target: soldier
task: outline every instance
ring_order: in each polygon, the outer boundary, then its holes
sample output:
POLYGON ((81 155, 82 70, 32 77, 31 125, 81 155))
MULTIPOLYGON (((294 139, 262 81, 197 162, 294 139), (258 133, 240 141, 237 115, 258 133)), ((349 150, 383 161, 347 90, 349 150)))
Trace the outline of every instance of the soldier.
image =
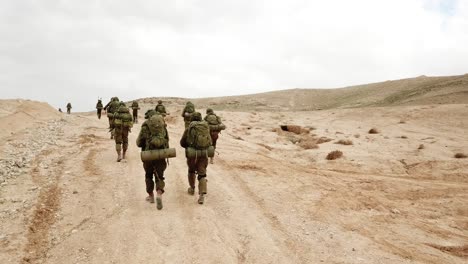
MULTIPOLYGON (((223 124, 222 123, 221 118, 214 113, 213 109, 209 108, 206 111, 206 115, 204 119, 208 124, 210 128, 210 135, 212 140, 213 146, 216 150, 216 143, 220 132, 225 129, 225 125, 223 124)), ((213 164, 213 157, 210 157, 210 163, 213 164)))
POLYGON ((118 97, 112 97, 110 102, 104 107, 104 110, 107 110, 107 116, 109 120, 109 131, 111 134, 111 139, 115 138, 114 137, 114 124, 113 120, 114 118, 114 114, 118 109, 120 105, 118 97))
POLYGON ((68 103, 66 107, 67 109, 67 114, 70 114, 71 112, 71 107, 72 109, 71 103, 68 103))
POLYGON ((133 117, 134 123, 138 123, 138 110, 140 109, 139 105, 137 101, 133 101, 133 102, 131 106, 131 107, 133 110, 133 117))
POLYGON ((103 105, 101 99, 98 99, 98 101, 96 105, 98 119, 101 119, 101 112, 103 108, 103 105))
POLYGON ((62 112, 61 108, 58 108, 58 110, 61 114, 62 112))
MULTIPOLYGON (((207 122, 202 120, 201 114, 198 112, 194 112, 191 116, 191 121, 187 129, 186 128, 180 141, 180 145, 184 148, 192 148, 198 150, 206 149, 213 144, 212 143, 209 133, 209 127, 207 122)), ((208 164, 207 156, 200 155, 192 158, 187 157, 188 173, 188 184, 189 182, 188 194, 194 195, 195 191, 195 177, 198 173, 198 183, 199 196, 198 203, 203 205, 207 189, 206 171, 208 164)))
POLYGON ((162 103, 162 100, 158 100, 158 103, 155 108, 155 111, 160 113, 162 116, 166 116, 167 114, 165 107, 162 103))
MULTIPOLYGON (((159 113, 154 110, 148 110, 145 114, 145 119, 149 119, 142 124, 141 129, 136 142, 137 146, 141 148, 142 151, 157 149, 169 148, 169 137, 163 117, 159 113)), ((143 166, 145 171, 145 175, 146 191, 148 195, 145 200, 153 204, 155 202, 154 197, 154 190, 155 186, 157 195, 156 199, 157 205, 157 209, 160 210, 163 208, 162 201, 162 195, 164 192, 165 183, 164 172, 167 167, 166 160, 162 159, 157 160, 143 162, 143 166), (154 182, 153 179, 153 174, 154 176, 154 182)))
POLYGON ((185 127, 186 129, 189 125, 191 121, 191 114, 195 112, 195 108, 193 103, 189 101, 188 101, 182 112, 182 116, 184 119, 185 127))
POLYGON ((126 106, 124 102, 120 102, 119 108, 114 114, 114 122, 113 120, 115 132, 114 133, 115 137, 116 149, 118 155, 117 162, 120 162, 121 160, 126 158, 126 152, 128 148, 128 135, 133 125, 132 115, 129 113, 129 109, 126 106), (123 149, 123 154, 121 153, 123 149))

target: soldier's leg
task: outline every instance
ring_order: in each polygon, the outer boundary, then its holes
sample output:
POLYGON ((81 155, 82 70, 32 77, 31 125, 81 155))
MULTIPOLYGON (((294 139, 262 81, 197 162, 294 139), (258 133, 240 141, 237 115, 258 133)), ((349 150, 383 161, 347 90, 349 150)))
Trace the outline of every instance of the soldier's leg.
POLYGON ((156 196, 157 209, 160 210, 163 208, 162 199, 162 195, 164 192, 165 183, 164 172, 167 166, 166 162, 163 158, 163 160, 158 160, 154 161, 154 168, 155 172, 156 184, 157 198, 156 196))
POLYGON ((206 169, 208 165, 208 159, 206 158, 198 158, 197 161, 197 167, 198 177, 197 177, 199 184, 199 196, 198 203, 203 205, 205 196, 207 193, 207 188, 206 169))
POLYGON ((117 162, 120 162, 122 158, 122 153, 121 155, 123 139, 122 138, 122 130, 118 128, 116 128, 115 140, 116 146, 116 150, 118 155, 117 160, 117 162))
MULTIPOLYGON (((213 131, 215 132, 210 132, 210 135, 212 140, 212 144, 215 149, 216 149, 216 143, 218 139, 218 136, 219 132, 217 131, 213 131)), ((210 164, 213 164, 214 162, 214 157, 210 157, 210 164)))
POLYGON ((153 172, 153 166, 151 162, 143 162, 143 166, 145 171, 145 175, 146 191, 148 193, 148 197, 145 199, 151 203, 154 203, 154 194, 153 189, 154 191, 153 172))
POLYGON ((166 160, 162 159, 163 160, 158 160, 154 161, 155 178, 156 182, 156 191, 159 193, 164 193, 165 182, 163 181, 165 180, 164 176, 164 172, 167 167, 167 165, 166 160))
POLYGON ((128 147, 128 139, 129 129, 127 128, 123 128, 122 131, 123 152, 122 159, 124 159, 126 158, 126 154, 128 147))
POLYGON ((195 187, 196 169, 196 164, 195 159, 187 159, 188 173, 188 179, 189 187, 187 191, 189 195, 194 195, 195 191, 195 187))

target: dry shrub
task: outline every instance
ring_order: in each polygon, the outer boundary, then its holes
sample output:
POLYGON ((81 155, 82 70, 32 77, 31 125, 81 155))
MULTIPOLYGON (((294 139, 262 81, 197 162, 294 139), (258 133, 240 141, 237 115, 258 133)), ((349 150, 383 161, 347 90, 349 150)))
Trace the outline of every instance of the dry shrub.
POLYGON ((314 139, 310 138, 311 139, 302 140, 298 145, 304 149, 315 149, 319 148, 319 147, 314 139))
POLYGON ((315 142, 318 144, 320 144, 332 141, 332 139, 325 137, 321 137, 315 142))
POLYGON ((330 152, 326 157, 327 160, 334 160, 342 157, 343 156, 343 152, 339 151, 340 150, 337 150, 330 152))
POLYGON ((353 144, 352 140, 346 139, 347 140, 342 139, 334 143, 336 144, 349 145, 353 145, 353 144))
POLYGON ((377 134, 381 132, 379 130, 375 128, 371 128, 368 132, 370 134, 377 134))
POLYGON ((399 138, 405 139, 409 138, 408 137, 404 135, 399 138))
POLYGON ((462 153, 457 153, 453 156, 456 158, 467 158, 468 156, 466 154, 462 153))
POLYGON ((404 120, 400 120, 399 123, 401 124, 405 124, 407 122, 404 120))
POLYGON ((303 129, 302 128, 301 126, 293 125, 282 125, 281 128, 284 132, 285 131, 291 132, 297 134, 301 134, 303 129))
POLYGON ((419 150, 420 148, 420 150, 425 148, 425 145, 424 144, 420 144, 418 148, 419 150))

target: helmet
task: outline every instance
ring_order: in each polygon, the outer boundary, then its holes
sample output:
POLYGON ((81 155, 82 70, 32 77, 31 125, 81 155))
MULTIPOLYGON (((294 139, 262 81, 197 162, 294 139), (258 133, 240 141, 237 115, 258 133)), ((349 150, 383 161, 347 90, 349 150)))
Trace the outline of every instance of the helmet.
POLYGON ((191 121, 201 121, 202 119, 201 113, 197 112, 193 112, 195 113, 192 113, 191 117, 191 121))
POLYGON ((213 114, 214 113, 213 109, 209 108, 206 109, 206 114, 213 114))
POLYGON ((120 106, 125 106, 125 103, 122 101, 120 101, 120 106))
POLYGON ((158 104, 162 104, 162 100, 158 100, 158 104))

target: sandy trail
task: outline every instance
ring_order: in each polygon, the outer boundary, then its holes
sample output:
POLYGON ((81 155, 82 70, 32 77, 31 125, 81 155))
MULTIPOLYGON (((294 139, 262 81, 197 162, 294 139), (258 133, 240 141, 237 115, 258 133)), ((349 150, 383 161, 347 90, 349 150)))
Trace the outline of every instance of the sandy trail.
POLYGON ((166 188, 163 211, 145 201, 144 172, 135 143, 140 126, 136 125, 130 135, 130 148, 126 162, 117 163, 114 144, 106 130, 107 120, 97 120, 93 114, 79 114, 66 117, 55 144, 45 148, 33 161, 30 172, 31 178, 29 185, 40 186, 30 207, 25 209, 22 229, 17 221, 1 225, 3 231, 15 227, 7 242, 0 240, 5 249, 0 252, 1 263, 314 263, 465 263, 468 253, 468 198, 467 159, 453 159, 453 153, 468 148, 468 140, 465 134, 468 124, 462 117, 465 105, 435 107, 383 108, 372 111, 358 109, 312 112, 284 113, 224 113, 228 130, 222 133, 218 142, 219 154, 208 168, 208 196, 204 205, 197 205, 195 196, 187 195, 187 170, 183 151, 178 142, 184 126, 181 120, 173 118, 168 124, 172 147, 177 148, 177 158, 171 159, 166 174, 166 188), (296 137, 308 136, 276 131, 279 124, 295 124, 314 127, 311 133, 332 139, 318 148, 305 150, 292 143, 296 137), (324 160, 328 151, 341 149, 346 157, 333 161, 324 160), (337 139, 353 139, 351 147, 334 144, 337 139), (375 125, 383 132, 371 136, 366 132, 375 125), (425 144, 425 150, 418 150, 419 144, 425 144))

